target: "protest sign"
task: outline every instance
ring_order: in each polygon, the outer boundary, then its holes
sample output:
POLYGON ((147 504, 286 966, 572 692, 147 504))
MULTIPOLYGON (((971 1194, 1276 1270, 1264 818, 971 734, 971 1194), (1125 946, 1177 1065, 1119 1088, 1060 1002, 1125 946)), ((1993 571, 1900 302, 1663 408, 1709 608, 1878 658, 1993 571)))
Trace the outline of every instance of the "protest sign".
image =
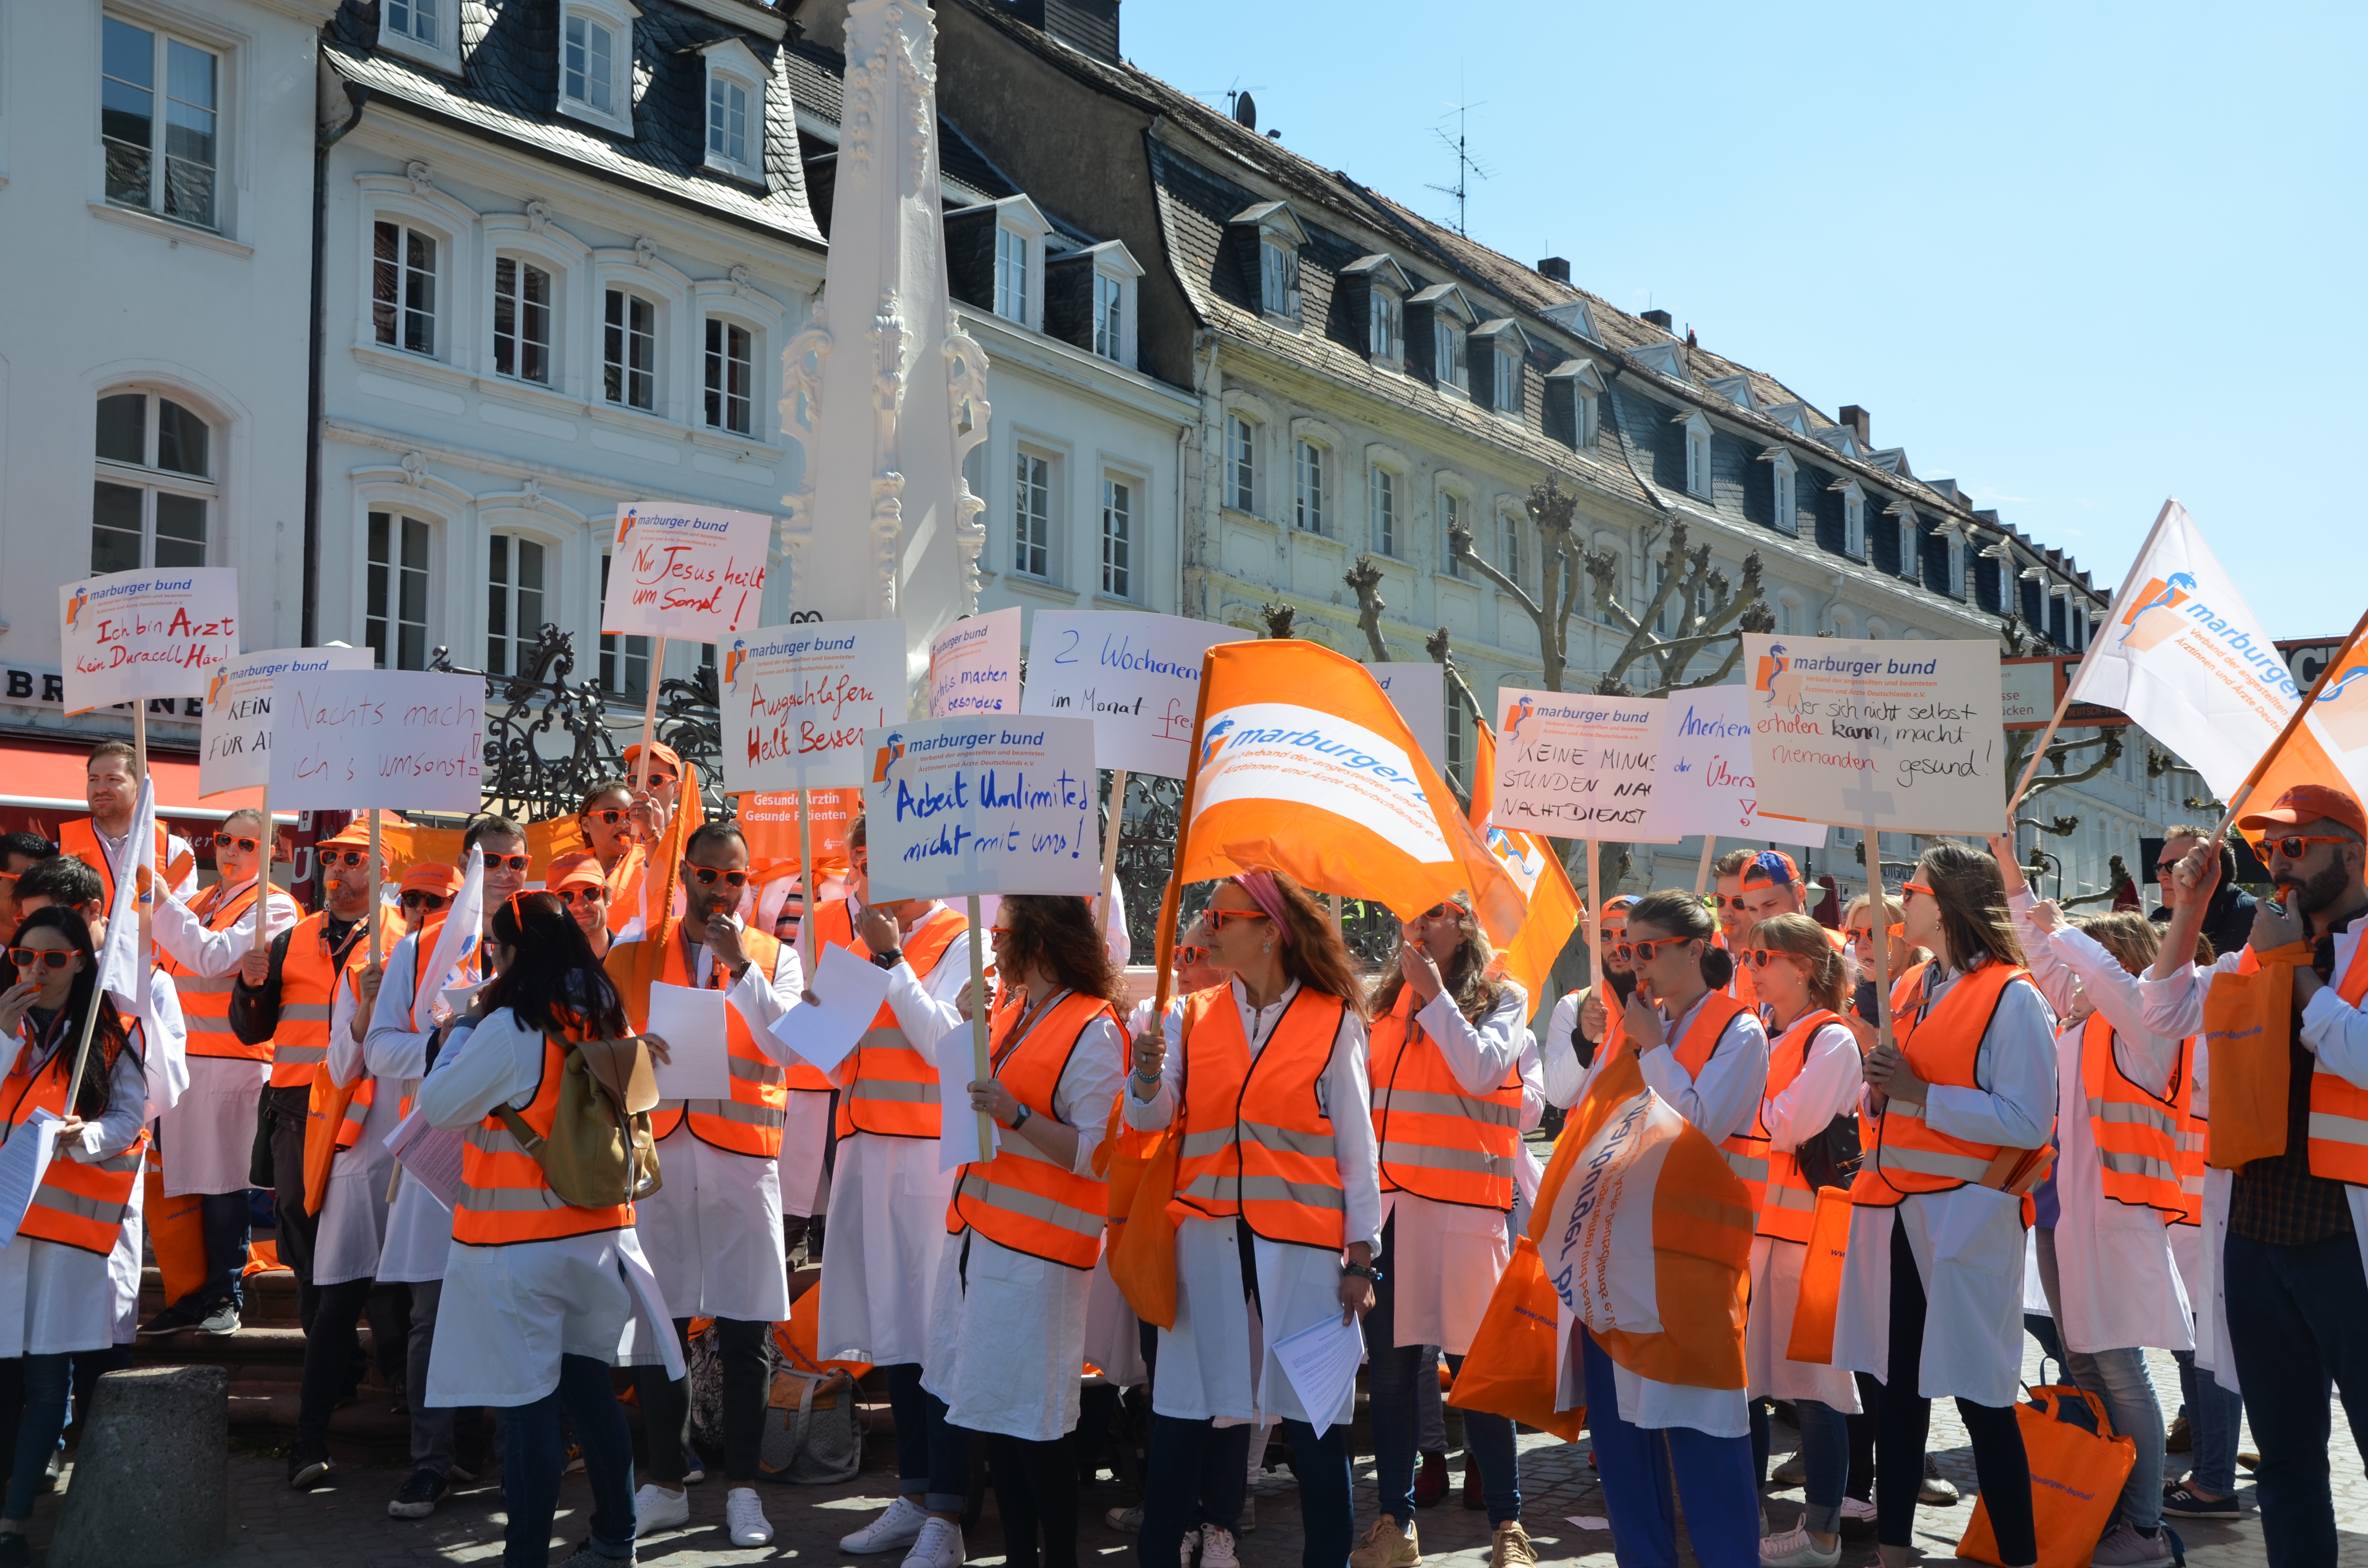
MULTIPOLYGON (((798 800, 793 793, 742 793, 734 814, 746 840, 752 864, 800 858, 798 800)), ((848 865, 848 835, 861 799, 859 788, 808 791, 807 801, 813 855, 825 874, 844 870, 848 865)))
POLYGON ((273 724, 269 788, 275 807, 296 810, 373 808, 465 814, 479 811, 484 747, 484 680, 479 676, 412 671, 332 671, 284 674, 274 680, 270 693, 273 724))
POLYGON ((201 714, 201 749, 199 792, 201 797, 268 785, 272 729, 271 685, 282 675, 303 676, 335 670, 369 670, 375 663, 371 648, 343 646, 266 651, 234 655, 213 667, 207 680, 201 714))
POLYGON ((860 744, 864 731, 902 722, 907 710, 903 621, 884 620, 810 623, 758 629, 719 644, 723 779, 727 794, 860 785, 868 757, 860 744))
POLYGON ((1083 612, 1040 610, 1034 619, 1021 710, 1027 714, 1090 718, 1094 723, 1097 765, 1105 768, 1181 778, 1186 770, 1204 654, 1211 646, 1248 635, 1224 625, 1177 617, 1126 611, 1083 612))
POLYGON ((638 502, 620 505, 601 621, 602 633, 639 634, 720 643, 734 631, 752 625, 759 614, 773 520, 762 514, 671 503, 638 502))
POLYGON ((1992 641, 1858 641, 1827 637, 1805 641, 1748 632, 1744 637, 1744 667, 1753 672, 1748 701, 1760 813, 1765 816, 1912 833, 1987 835, 2006 825, 1998 645, 1992 641))
POLYGON ((1428 660, 1414 662, 1371 662, 1365 666, 1393 703, 1435 768, 1446 770, 1445 669, 1442 665, 1428 660))
POLYGON ((874 761, 864 790, 870 896, 873 902, 982 892, 1091 894, 1096 889, 1099 851, 1098 786, 1091 721, 1005 715, 912 722, 866 734, 874 761))
POLYGON ((1652 799, 1665 699, 1632 699, 1499 687, 1497 704, 1501 716, 1493 818, 1496 826, 1573 838, 1671 843, 1679 835, 1663 832, 1653 818, 1652 799))
POLYGON ((935 719, 1019 710, 1021 691, 1019 676, 1021 611, 1016 608, 969 617, 949 625, 931 640, 928 680, 927 717, 935 719))
POLYGON ((1776 842, 1807 847, 1823 847, 1827 841, 1826 826, 1762 817, 1759 811, 1746 687, 1736 684, 1674 693, 1666 699, 1663 730, 1656 754, 1651 817, 1659 831, 1682 837, 1694 835, 1776 842))
POLYGON ((188 568, 171 571, 135 571, 106 574, 63 585, 59 589, 64 706, 69 714, 144 698, 199 696, 205 691, 213 667, 238 652, 237 574, 233 568, 188 568))

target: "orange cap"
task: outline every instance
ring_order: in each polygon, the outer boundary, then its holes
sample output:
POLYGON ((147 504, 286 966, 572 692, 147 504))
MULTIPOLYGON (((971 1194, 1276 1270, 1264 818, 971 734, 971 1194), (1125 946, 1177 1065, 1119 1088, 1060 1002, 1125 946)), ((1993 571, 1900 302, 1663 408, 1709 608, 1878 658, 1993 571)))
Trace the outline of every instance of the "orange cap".
POLYGON ((547 869, 543 884, 548 891, 575 886, 606 887, 606 876, 596 856, 588 852, 577 852, 553 858, 547 869))
POLYGON ((2342 790, 2324 785, 2304 784, 2288 788, 2268 810, 2243 815, 2236 824, 2242 831, 2256 832, 2274 827, 2294 826, 2317 820, 2334 821, 2368 838, 2368 822, 2358 801, 2342 790))
MULTIPOLYGON (((678 755, 672 749, 661 744, 653 743, 651 749, 652 763, 664 762, 673 767, 678 776, 682 770, 682 764, 678 755)), ((626 746, 622 754, 623 760, 628 766, 629 773, 632 765, 640 756, 643 747, 638 743, 626 746)))
POLYGON ((463 876, 450 865, 438 862, 416 862, 405 873, 400 885, 402 892, 422 892, 448 898, 457 895, 463 886, 463 876))

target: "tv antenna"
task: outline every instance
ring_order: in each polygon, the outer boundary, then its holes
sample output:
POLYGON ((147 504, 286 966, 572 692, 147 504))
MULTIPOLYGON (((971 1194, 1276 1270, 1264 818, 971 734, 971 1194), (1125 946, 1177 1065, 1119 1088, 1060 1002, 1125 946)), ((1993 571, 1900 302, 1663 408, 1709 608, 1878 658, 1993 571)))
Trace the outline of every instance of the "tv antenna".
MULTIPOLYGON (((1238 75, 1224 93, 1228 117, 1250 130, 1257 130, 1257 107, 1252 93, 1264 89, 1264 84, 1249 88, 1241 87, 1238 75)), ((1217 95, 1194 95, 1209 98, 1217 95)))
POLYGON ((1445 146, 1454 153, 1457 162, 1456 178, 1453 185, 1430 184, 1428 187, 1452 197, 1456 202, 1455 229, 1459 236, 1467 237, 1466 212, 1470 182, 1475 178, 1484 180, 1493 177, 1494 168, 1469 153, 1465 129, 1465 119, 1469 109, 1485 105, 1485 100, 1472 104, 1453 104, 1449 106, 1456 121, 1456 132, 1451 137, 1443 127, 1435 128, 1435 133, 1445 146))

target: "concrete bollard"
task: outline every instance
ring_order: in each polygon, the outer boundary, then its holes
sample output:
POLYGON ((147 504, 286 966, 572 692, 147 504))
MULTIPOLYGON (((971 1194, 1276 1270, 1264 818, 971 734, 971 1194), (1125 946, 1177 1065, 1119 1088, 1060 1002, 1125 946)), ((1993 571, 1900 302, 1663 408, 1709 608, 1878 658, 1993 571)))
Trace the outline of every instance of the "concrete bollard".
POLYGON ((99 1381, 81 1438, 48 1562, 54 1568, 166 1568, 222 1551, 229 1541, 227 1369, 216 1365, 140 1368, 107 1373, 99 1381))

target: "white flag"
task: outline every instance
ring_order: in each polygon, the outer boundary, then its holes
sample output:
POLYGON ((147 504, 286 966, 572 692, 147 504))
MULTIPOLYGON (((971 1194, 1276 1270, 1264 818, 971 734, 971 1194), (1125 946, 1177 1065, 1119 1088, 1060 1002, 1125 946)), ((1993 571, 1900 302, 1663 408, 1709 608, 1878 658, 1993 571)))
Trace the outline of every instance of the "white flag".
POLYGON ((144 1014, 149 989, 150 961, 142 939, 141 913, 153 910, 156 874, 154 778, 142 780, 127 840, 126 864, 116 869, 115 902, 108 914, 105 940, 99 955, 99 984, 116 995, 120 1008, 144 1014))
POLYGON ((2302 697, 2279 651, 2203 540, 2191 517, 2174 499, 2166 503, 2067 690, 2066 703, 2090 702, 2117 710, 2174 749, 2224 799, 2236 790, 2282 730, 2302 697))
POLYGON ((441 994, 448 986, 469 983, 476 978, 478 941, 483 920, 484 896, 484 857, 481 849, 472 849, 465 866, 462 888, 447 909, 434 949, 419 975, 432 978, 432 983, 419 986, 417 994, 429 1006, 432 1013, 442 1006, 441 994))

